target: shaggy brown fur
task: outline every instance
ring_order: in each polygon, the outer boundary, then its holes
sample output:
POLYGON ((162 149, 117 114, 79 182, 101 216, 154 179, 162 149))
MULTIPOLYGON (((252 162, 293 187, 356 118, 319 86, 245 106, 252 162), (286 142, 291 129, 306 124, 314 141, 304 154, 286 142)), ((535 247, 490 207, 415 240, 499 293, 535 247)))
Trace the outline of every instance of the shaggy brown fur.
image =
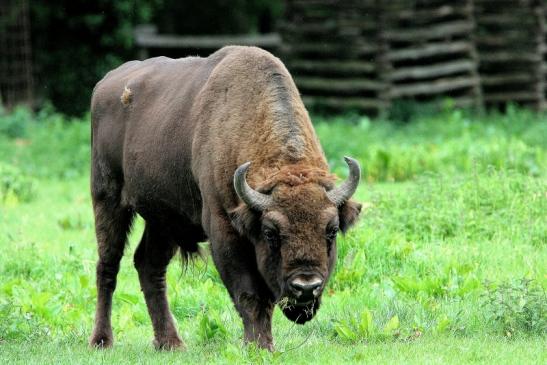
POLYGON ((209 240, 214 262, 243 321, 245 341, 255 341, 262 347, 272 349, 271 320, 274 304, 283 298, 291 299, 282 309, 289 319, 301 324, 312 318, 319 306, 320 292, 311 304, 298 299, 287 285, 293 277, 321 277, 322 290, 332 270, 336 255, 335 229, 346 230, 358 217, 360 205, 349 200, 337 208, 326 196, 334 181, 305 108, 289 73, 278 59, 256 47, 224 47, 207 58, 168 59, 164 57, 129 62, 110 72, 95 87, 92 100, 92 168, 91 187, 98 245, 97 284, 98 295, 95 327, 89 343, 95 346, 111 346, 113 339, 110 318, 112 297, 128 230, 136 212, 146 220, 145 232, 135 254, 135 263, 154 329, 157 348, 173 348, 183 346, 168 307, 165 284, 165 268, 178 249, 188 253, 197 251, 197 242, 209 240), (271 195, 274 203, 263 212, 252 210, 239 200, 233 188, 233 176, 237 167, 248 161, 252 162, 246 178, 251 186, 271 195))

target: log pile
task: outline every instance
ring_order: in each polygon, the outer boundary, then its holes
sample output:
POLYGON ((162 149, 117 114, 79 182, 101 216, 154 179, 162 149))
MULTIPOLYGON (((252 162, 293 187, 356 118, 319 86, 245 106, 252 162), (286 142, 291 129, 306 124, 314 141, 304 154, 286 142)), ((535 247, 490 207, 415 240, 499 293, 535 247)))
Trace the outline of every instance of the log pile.
POLYGON ((0 105, 9 108, 19 103, 32 104, 33 92, 33 81, 31 55, 29 11, 28 0, 6 0, 0 2, 0 105))
POLYGON ((281 27, 282 43, 282 55, 293 75, 307 105, 323 107, 330 109, 358 109, 366 112, 377 113, 386 108, 388 101, 385 96, 387 85, 381 69, 380 60, 382 55, 381 46, 378 41, 379 27, 379 18, 377 0, 348 0, 344 1, 326 0, 291 0, 286 3, 286 18, 281 27))
POLYGON ((542 38, 543 44, 541 48, 542 54, 542 78, 544 91, 543 98, 543 103, 540 107, 541 110, 547 110, 547 0, 542 0, 541 4, 540 13, 541 13, 539 21, 540 21, 540 28, 543 32, 542 38))
POLYGON ((512 101, 540 109, 547 109, 547 0, 388 0, 287 0, 287 18, 281 30, 283 55, 307 103, 311 105, 321 104, 340 109, 351 107, 374 112, 385 110, 396 100, 403 99, 422 101, 451 97, 459 106, 500 106, 512 101))
POLYGON ((511 101, 541 109, 545 107, 545 14, 545 5, 542 1, 532 0, 475 0, 475 17, 477 25, 476 40, 480 63, 479 67, 485 104, 489 106, 497 106, 511 101))
POLYGON ((474 25, 472 0, 451 1, 433 0, 392 0, 381 3, 382 22, 381 41, 386 43, 385 67, 390 86, 390 100, 407 99, 423 101, 447 97, 452 98, 457 106, 476 106, 481 104, 480 82, 477 67, 477 54, 475 49, 473 35, 474 25))
POLYGON ((355 109, 370 114, 377 114, 388 109, 397 100, 433 101, 450 97, 457 106, 501 106, 511 101, 547 110, 547 0, 286 0, 286 15, 279 29, 280 37, 275 34, 247 36, 183 36, 159 35, 149 28, 136 32, 136 43, 144 50, 152 48, 214 49, 226 44, 245 44, 266 47, 283 58, 308 106, 339 110, 355 109))

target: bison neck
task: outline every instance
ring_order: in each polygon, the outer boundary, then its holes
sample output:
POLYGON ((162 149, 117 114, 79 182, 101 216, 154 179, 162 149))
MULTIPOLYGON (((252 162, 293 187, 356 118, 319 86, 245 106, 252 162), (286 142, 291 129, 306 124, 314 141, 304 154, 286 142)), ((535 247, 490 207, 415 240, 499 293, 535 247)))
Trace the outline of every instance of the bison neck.
MULTIPOLYGON (((233 175, 238 166, 250 160, 251 166, 247 176, 250 184, 256 186, 286 166, 303 166, 328 171, 328 166, 307 112, 303 104, 292 78, 280 60, 265 51, 251 47, 227 47, 208 58, 212 68, 193 103, 191 118, 195 120, 196 130, 193 136, 194 173, 200 185, 214 185, 217 191, 231 190, 233 175)), ((231 198, 227 204, 235 202, 231 198)))
POLYGON ((269 78, 268 87, 255 124, 257 128, 250 139, 254 141, 248 151, 252 153, 246 158, 252 162, 254 167, 251 171, 254 176, 251 180, 257 185, 288 166, 298 166, 328 171, 327 163, 307 112, 290 77, 281 73, 272 73, 269 78))
POLYGON ((259 186, 276 175, 284 171, 310 169, 328 172, 328 166, 325 158, 310 121, 303 106, 300 110, 296 110, 290 115, 285 110, 275 109, 269 110, 272 114, 266 115, 262 123, 262 132, 255 136, 257 142, 248 146, 246 156, 243 160, 252 162, 251 169, 249 173, 249 183, 254 186, 259 186))

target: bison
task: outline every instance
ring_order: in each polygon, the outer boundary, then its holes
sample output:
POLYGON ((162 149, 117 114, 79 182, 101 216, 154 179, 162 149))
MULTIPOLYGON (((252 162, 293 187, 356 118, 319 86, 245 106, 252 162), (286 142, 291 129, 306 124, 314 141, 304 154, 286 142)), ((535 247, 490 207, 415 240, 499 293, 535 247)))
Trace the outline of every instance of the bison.
POLYGON ((362 205, 350 199, 359 184, 360 168, 356 160, 346 157, 349 168, 349 178, 336 188, 323 152, 297 89, 289 73, 280 60, 260 48, 229 46, 221 49, 206 58, 194 57, 175 59, 163 57, 128 62, 107 74, 94 88, 91 105, 92 133, 91 190, 99 257, 96 269, 97 303, 94 329, 90 339, 91 346, 110 347, 113 341, 111 322, 112 297, 126 240, 135 214, 142 216, 146 223, 143 235, 134 255, 134 262, 154 330, 154 345, 160 349, 171 349, 184 346, 168 306, 165 276, 168 263, 179 250, 185 258, 198 251, 198 243, 208 240, 215 265, 243 322, 245 342, 254 341, 258 346, 272 350, 271 320, 275 305, 279 304, 286 317, 299 324, 309 321, 319 308, 321 295, 336 261, 336 236, 339 231, 345 232, 358 218, 362 205))

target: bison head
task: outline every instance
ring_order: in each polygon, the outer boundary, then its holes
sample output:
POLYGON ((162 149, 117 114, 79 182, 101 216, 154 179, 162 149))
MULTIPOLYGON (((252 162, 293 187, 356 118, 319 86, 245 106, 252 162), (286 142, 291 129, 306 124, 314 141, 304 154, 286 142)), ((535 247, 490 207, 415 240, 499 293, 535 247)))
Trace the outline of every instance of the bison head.
POLYGON ((356 160, 346 157, 350 172, 348 179, 338 187, 332 188, 313 179, 299 184, 278 183, 265 193, 252 189, 247 183, 245 175, 251 163, 242 164, 234 173, 234 185, 236 193, 244 203, 232 212, 232 220, 234 227, 254 244, 257 267, 273 295, 279 303, 286 317, 297 323, 302 324, 313 318, 319 306, 322 293, 336 261, 336 238, 339 231, 345 232, 357 219, 361 208, 360 204, 350 200, 358 185, 360 177, 360 167, 356 160))

